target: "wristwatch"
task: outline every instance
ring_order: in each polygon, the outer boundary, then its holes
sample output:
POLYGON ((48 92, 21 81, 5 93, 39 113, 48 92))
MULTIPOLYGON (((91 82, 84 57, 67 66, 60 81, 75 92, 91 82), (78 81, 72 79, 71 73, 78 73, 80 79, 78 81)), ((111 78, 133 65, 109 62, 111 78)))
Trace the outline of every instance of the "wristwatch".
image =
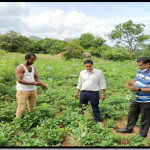
POLYGON ((141 91, 141 88, 139 88, 138 91, 141 91))
POLYGON ((100 94, 103 95, 105 96, 105 94, 100 94))

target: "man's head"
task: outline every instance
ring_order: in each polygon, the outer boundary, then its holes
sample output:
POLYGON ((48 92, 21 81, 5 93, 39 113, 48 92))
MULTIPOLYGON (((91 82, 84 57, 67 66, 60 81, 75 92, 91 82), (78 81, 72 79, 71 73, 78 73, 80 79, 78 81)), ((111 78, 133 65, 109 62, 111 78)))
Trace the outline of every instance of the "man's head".
POLYGON ((148 68, 149 70, 150 63, 150 59, 146 57, 141 57, 137 59, 137 64, 140 70, 144 72, 145 70, 146 72, 148 68))
POLYGON ((85 60, 84 63, 85 69, 88 71, 92 71, 93 67, 93 61, 91 60, 85 60))
POLYGON ((33 53, 27 53, 25 57, 25 59, 28 65, 32 65, 36 59, 36 55, 33 53))

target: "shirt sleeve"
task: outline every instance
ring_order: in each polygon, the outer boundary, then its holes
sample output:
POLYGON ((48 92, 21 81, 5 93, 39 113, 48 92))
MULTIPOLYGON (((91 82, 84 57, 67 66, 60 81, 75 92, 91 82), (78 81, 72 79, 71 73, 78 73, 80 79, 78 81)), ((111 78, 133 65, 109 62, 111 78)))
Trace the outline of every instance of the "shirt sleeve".
POLYGON ((82 85, 81 78, 81 72, 78 79, 78 82, 77 89, 81 89, 82 85))
POLYGON ((100 88, 102 89, 106 89, 106 84, 104 76, 102 70, 100 73, 100 88))
POLYGON ((134 79, 137 79, 137 77, 140 72, 139 69, 136 74, 134 79))

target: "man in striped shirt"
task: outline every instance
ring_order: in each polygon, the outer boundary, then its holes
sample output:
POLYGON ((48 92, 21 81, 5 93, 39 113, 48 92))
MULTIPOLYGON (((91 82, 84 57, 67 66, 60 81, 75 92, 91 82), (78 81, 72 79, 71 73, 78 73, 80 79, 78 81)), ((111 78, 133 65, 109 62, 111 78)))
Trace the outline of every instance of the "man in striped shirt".
POLYGON ((126 127, 122 129, 116 129, 117 132, 125 133, 129 133, 133 132, 133 129, 136 124, 137 121, 140 114, 141 112, 141 122, 139 134, 139 137, 146 137, 149 129, 150 121, 150 74, 149 65, 150 60, 146 57, 141 57, 137 59, 137 64, 140 70, 137 71, 135 78, 133 81, 135 84, 135 86, 130 86, 126 85, 124 86, 128 88, 132 91, 135 91, 137 95, 137 97, 136 99, 131 101, 130 107, 128 115, 128 121, 126 127))

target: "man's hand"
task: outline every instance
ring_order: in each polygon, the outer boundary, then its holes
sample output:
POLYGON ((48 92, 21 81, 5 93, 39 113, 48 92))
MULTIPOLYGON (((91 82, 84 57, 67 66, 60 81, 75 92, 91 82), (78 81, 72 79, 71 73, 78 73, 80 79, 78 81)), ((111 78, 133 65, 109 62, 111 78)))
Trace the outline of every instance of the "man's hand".
POLYGON ((42 84, 41 87, 42 88, 46 86, 44 83, 40 83, 42 84))
POLYGON ((101 95, 100 99, 102 99, 102 101, 106 98, 105 95, 101 95))
POLYGON ((133 81, 128 80, 128 82, 124 85, 125 87, 130 86, 134 86, 134 84, 136 81, 136 79, 132 80, 133 81))
POLYGON ((38 86, 42 86, 42 83, 40 82, 35 82, 35 85, 38 86))
POLYGON ((133 86, 129 86, 127 85, 124 87, 128 88, 132 91, 138 91, 138 88, 133 86))
POLYGON ((77 100, 78 97, 78 94, 77 92, 74 96, 77 100))
POLYGON ((126 83, 124 86, 126 87, 129 86, 134 86, 134 83, 129 85, 129 84, 126 83))

